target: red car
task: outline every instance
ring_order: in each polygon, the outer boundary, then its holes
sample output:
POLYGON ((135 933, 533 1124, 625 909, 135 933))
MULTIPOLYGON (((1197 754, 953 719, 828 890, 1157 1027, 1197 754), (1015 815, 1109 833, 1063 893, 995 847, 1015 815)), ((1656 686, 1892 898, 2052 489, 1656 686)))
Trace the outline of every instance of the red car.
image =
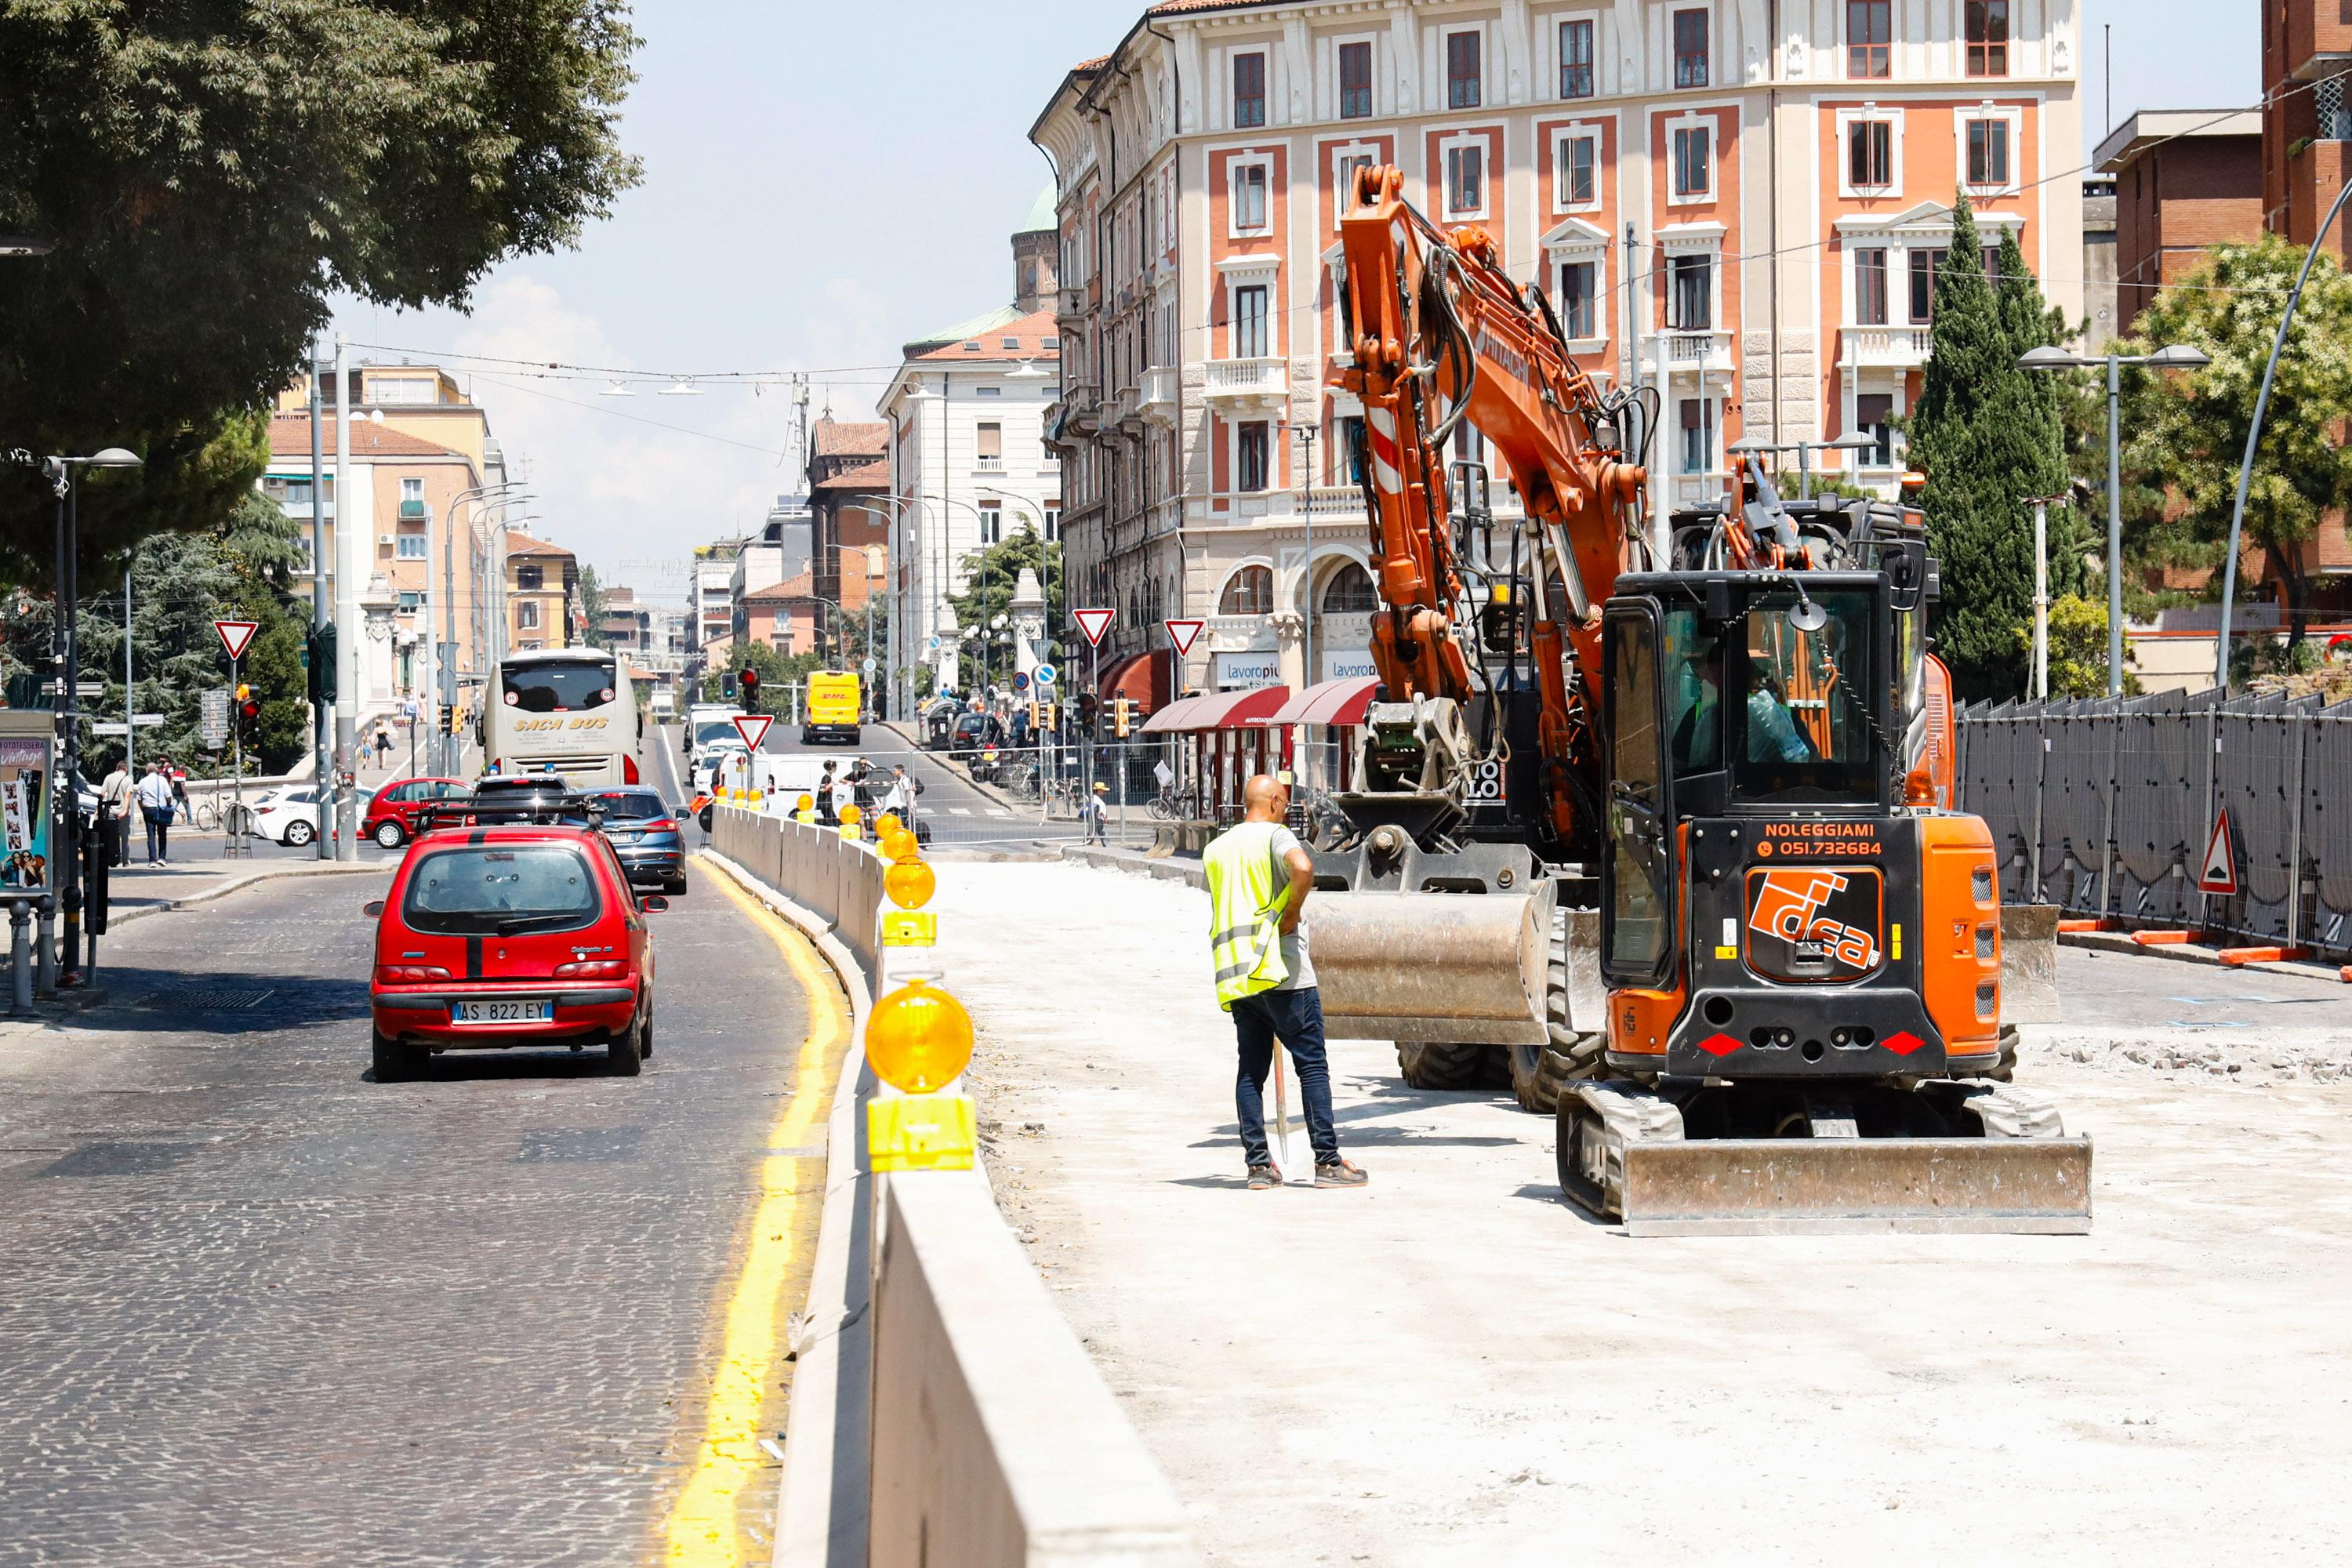
POLYGON ((659 896, 637 900, 611 845, 593 827, 522 824, 428 831, 411 847, 384 900, 366 906, 378 921, 371 989, 374 1068, 379 1082, 411 1077, 432 1054, 452 1049, 603 1045, 613 1074, 634 1077, 652 1051, 654 953, 643 913, 667 908, 659 896))
POLYGON ((385 848, 397 848, 417 835, 416 814, 424 807, 446 798, 471 794, 471 786, 460 780, 436 777, 415 777, 394 782, 383 787, 372 796, 361 833, 385 848))

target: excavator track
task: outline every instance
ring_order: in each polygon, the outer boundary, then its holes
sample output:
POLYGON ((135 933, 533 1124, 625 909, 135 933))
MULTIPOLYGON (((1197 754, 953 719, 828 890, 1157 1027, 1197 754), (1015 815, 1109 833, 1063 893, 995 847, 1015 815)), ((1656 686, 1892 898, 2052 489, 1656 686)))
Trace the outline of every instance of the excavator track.
POLYGON ((1698 1139, 1685 1137, 1682 1095, 1627 1083, 1580 1083, 1558 1100, 1558 1171, 1566 1195, 1595 1216, 1622 1223, 1629 1236, 1958 1232, 2086 1234, 2091 1222, 2091 1140, 2063 1135, 2062 1117, 2048 1100, 2006 1084, 1939 1082, 1881 1093, 1922 1097, 1909 1110, 1927 1113, 1954 1131, 1944 1136, 1858 1137, 1852 1106, 1824 1102, 1811 1117, 1811 1136, 1698 1139))

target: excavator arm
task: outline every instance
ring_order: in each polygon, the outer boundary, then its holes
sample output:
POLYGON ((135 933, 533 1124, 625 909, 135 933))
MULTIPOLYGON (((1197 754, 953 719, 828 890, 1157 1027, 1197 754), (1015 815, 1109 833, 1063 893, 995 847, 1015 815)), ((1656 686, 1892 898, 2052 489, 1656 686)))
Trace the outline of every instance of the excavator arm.
POLYGON ((1372 621, 1374 667, 1393 700, 1446 699, 1459 711, 1486 692, 1468 649, 1481 600, 1527 617, 1527 644, 1540 702, 1538 729, 1545 784, 1541 808, 1550 837, 1567 843, 1583 825, 1573 774, 1596 767, 1583 693, 1597 689, 1600 668, 1598 605, 1636 550, 1645 474, 1625 459, 1628 424, 1650 425, 1633 397, 1606 398, 1573 358, 1544 296, 1507 279, 1491 237, 1475 226, 1444 234, 1402 198, 1400 171, 1377 167, 1360 171, 1340 226, 1345 270, 1341 316, 1353 360, 1333 373, 1333 384, 1361 400, 1365 426, 1364 479, 1381 605, 1372 621), (1454 430, 1466 420, 1487 439, 1525 507, 1523 571, 1481 556, 1456 516, 1445 451, 1454 430))

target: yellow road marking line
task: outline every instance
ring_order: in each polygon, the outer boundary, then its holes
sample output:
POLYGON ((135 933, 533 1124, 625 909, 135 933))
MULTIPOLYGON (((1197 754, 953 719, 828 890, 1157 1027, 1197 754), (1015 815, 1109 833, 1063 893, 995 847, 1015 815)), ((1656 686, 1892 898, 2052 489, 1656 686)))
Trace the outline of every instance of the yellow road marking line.
MULTIPOLYGON (((801 1156, 772 1153, 763 1163, 761 1196, 754 1214, 746 1257, 726 1309, 720 1354, 712 1376, 704 1426, 690 1476, 671 1510, 666 1531, 666 1562, 700 1568, 732 1568, 740 1562, 738 1504, 770 1461, 759 1444, 761 1411, 777 1367, 782 1323, 780 1304, 790 1275, 800 1265, 793 1229, 806 1194, 811 1215, 822 1212, 824 1162, 817 1162, 818 1179, 804 1193, 799 1179, 801 1156)), ((833 974, 821 964, 800 932, 733 885, 726 873, 710 869, 703 884, 718 888, 770 937, 810 1002, 811 1025, 799 1057, 793 1094, 766 1140, 771 1149, 799 1147, 829 1113, 841 1055, 850 1026, 848 1009, 833 974)))

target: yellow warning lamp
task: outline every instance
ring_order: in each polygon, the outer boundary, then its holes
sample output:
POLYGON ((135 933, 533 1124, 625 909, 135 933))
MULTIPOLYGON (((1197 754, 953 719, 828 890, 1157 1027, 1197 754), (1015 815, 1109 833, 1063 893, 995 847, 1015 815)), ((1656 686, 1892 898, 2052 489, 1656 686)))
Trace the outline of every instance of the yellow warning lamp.
POLYGON ((854 826, 861 820, 862 815, 858 807, 853 804, 841 806, 837 815, 840 821, 845 826, 854 826))
POLYGON ((797 809, 803 811, 809 811, 814 809, 814 803, 813 795, 807 793, 803 793, 798 797, 797 809))
POLYGON ((877 1076, 905 1094, 926 1094, 940 1089, 958 1077, 969 1063, 973 1046, 973 1027, 968 1013, 954 997, 922 980, 915 980, 881 998, 873 1008, 866 1028, 866 1055, 877 1076))
POLYGON ((886 858, 894 861, 907 861, 919 859, 920 847, 916 835, 902 828, 893 833, 879 836, 880 847, 886 858))
POLYGON ((877 817, 873 826, 876 840, 886 842, 905 826, 895 813, 886 811, 877 817))
POLYGON ((250 700, 250 687, 248 683, 240 682, 236 689, 235 698, 237 702, 241 703, 250 700))
POLYGON ((918 858, 890 865, 885 872, 885 892, 892 902, 904 909, 919 909, 929 901, 936 890, 936 877, 931 868, 918 858))

